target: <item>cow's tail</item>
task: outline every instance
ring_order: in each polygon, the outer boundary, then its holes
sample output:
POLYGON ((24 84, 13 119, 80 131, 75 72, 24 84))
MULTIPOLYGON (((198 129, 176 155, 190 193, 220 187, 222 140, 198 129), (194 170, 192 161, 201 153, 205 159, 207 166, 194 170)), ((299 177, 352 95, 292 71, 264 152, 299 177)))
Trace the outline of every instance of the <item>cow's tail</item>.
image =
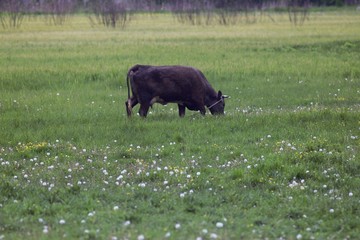
POLYGON ((128 71, 126 79, 127 85, 128 94, 127 105, 127 109, 128 113, 130 113, 131 115, 132 110, 132 106, 130 93, 131 89, 130 80, 131 79, 133 74, 139 69, 139 65, 134 65, 136 66, 131 67, 128 71))
POLYGON ((128 96, 128 101, 130 98, 130 83, 129 82, 130 78, 129 74, 130 76, 130 71, 128 71, 126 80, 127 84, 128 96))
POLYGON ((131 103, 130 92, 130 81, 129 83, 130 79, 130 75, 132 70, 130 69, 127 74, 126 80, 127 84, 128 95, 127 104, 127 110, 128 114, 130 113, 131 115, 132 109, 131 103))
POLYGON ((129 69, 127 75, 127 80, 126 78, 127 83, 128 93, 128 99, 130 99, 130 88, 131 88, 130 84, 130 80, 133 76, 140 68, 142 66, 138 65, 135 65, 129 69))

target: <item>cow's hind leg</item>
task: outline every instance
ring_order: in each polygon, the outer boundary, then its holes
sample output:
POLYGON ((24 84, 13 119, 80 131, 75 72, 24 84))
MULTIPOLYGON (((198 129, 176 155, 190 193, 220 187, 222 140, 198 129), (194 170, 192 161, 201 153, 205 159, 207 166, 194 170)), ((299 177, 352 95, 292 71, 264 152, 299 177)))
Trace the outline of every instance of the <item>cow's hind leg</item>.
POLYGON ((149 109, 150 105, 149 103, 143 103, 140 105, 139 114, 141 117, 146 117, 149 109))
POLYGON ((127 114, 128 117, 130 117, 132 113, 132 108, 136 105, 138 104, 138 100, 134 97, 132 97, 128 99, 125 103, 127 114))
POLYGON ((181 104, 178 104, 179 114, 180 117, 184 117, 185 115, 185 106, 181 104))

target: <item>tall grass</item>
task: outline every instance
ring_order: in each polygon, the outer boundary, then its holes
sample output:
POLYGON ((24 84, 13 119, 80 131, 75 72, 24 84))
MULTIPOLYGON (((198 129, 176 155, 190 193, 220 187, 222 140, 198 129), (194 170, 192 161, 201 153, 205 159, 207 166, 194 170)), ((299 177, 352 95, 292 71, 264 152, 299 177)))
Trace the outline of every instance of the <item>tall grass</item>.
POLYGON ((359 28, 360 16, 355 12, 348 10, 310 14, 310 20, 300 27, 291 26, 285 15, 274 15, 275 22, 266 17, 254 24, 231 26, 190 26, 178 24, 169 14, 136 15, 130 25, 122 31, 89 27, 85 16, 76 16, 62 26, 47 26, 35 19, 24 22, 17 30, 0 30, 0 238, 56 239, 60 238, 101 239, 161 239, 216 238, 220 239, 259 238, 315 239, 332 238, 356 238, 359 234, 359 171, 360 33, 359 28), (146 119, 135 116, 127 119, 124 104, 127 97, 125 77, 128 68, 136 63, 160 65, 167 64, 191 65, 201 69, 215 89, 231 96, 226 102, 225 117, 202 116, 197 112, 187 111, 185 118, 179 119, 175 103, 165 106, 155 105, 146 119))

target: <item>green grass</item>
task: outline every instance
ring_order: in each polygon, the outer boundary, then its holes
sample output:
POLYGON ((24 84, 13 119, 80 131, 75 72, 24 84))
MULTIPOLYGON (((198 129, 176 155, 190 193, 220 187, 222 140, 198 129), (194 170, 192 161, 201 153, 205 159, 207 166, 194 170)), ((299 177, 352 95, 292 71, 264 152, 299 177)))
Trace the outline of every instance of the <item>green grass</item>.
POLYGON ((137 15, 125 30, 91 28, 85 16, 74 16, 64 26, 48 26, 38 19, 27 19, 19 29, 0 29, 0 239, 137 239, 142 236, 146 239, 193 239, 199 237, 203 239, 279 239, 353 239, 359 236, 360 161, 359 157, 360 137, 360 15, 352 9, 325 12, 311 12, 310 20, 300 27, 291 26, 285 14, 272 14, 275 23, 265 16, 256 23, 233 26, 191 26, 178 24, 169 14, 137 15), (125 78, 127 69, 137 63, 158 65, 169 64, 192 65, 202 70, 214 88, 230 96, 226 101, 226 116, 218 117, 187 111, 185 118, 179 119, 175 103, 165 106, 155 105, 146 119, 135 116, 127 119, 124 104, 127 97, 125 78))

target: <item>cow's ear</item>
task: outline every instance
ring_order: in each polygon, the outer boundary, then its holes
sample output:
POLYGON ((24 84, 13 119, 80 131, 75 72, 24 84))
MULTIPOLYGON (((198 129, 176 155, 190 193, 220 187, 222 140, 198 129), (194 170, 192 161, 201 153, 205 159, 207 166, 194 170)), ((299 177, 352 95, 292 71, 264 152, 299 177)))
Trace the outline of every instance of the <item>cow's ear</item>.
POLYGON ((222 92, 220 91, 218 91, 218 99, 221 99, 222 97, 222 92))

